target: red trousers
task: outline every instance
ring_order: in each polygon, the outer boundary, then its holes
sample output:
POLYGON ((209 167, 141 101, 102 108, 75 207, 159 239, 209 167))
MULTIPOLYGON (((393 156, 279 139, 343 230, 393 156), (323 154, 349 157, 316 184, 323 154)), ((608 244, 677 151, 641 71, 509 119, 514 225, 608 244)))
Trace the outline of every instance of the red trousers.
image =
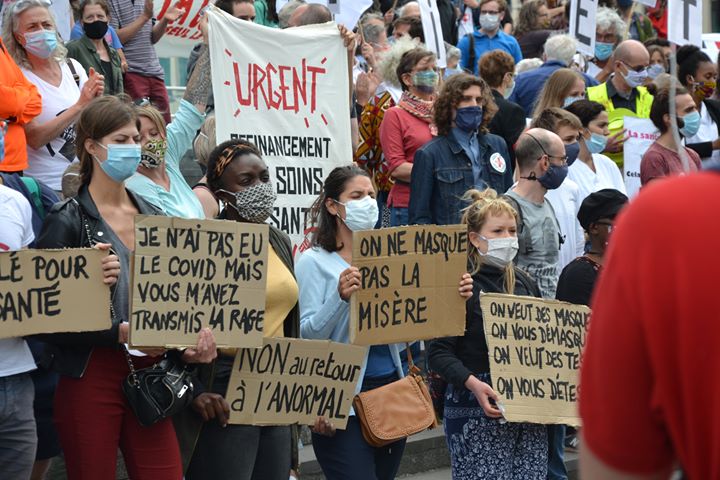
POLYGON ((168 94, 164 81, 157 77, 146 76, 141 74, 128 72, 124 74, 124 92, 134 100, 140 100, 146 98, 150 100, 151 104, 161 112, 164 118, 166 123, 170 123, 171 119, 168 94))
MULTIPOLYGON (((122 451, 130 478, 134 480, 179 480, 183 477, 179 448, 171 419, 166 419, 150 427, 142 427, 130 409, 121 388, 121 383, 128 374, 129 370, 123 351, 106 348, 95 348, 83 377, 79 379, 62 376, 56 389, 54 411, 56 425, 65 457, 69 480, 115 480, 118 446, 122 451)), ((154 359, 147 357, 134 357, 135 369, 143 368, 152 364, 154 359)))

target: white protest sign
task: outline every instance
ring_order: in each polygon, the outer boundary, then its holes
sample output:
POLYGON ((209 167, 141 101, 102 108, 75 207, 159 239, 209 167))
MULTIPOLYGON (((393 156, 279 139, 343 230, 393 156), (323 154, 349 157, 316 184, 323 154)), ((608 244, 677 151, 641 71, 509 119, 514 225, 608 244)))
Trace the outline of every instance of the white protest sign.
POLYGON ((702 0, 668 0, 667 4, 668 14, 668 22, 667 39, 679 46, 687 44, 692 44, 702 48, 702 0))
POLYGON ((202 35, 198 28, 198 24, 201 18, 201 13, 202 9, 211 3, 210 0, 163 0, 154 2, 154 14, 157 19, 162 19, 166 13, 172 6, 176 4, 185 11, 177 20, 169 24, 164 35, 161 39, 155 46, 157 53, 159 57, 188 57, 189 53, 195 45, 202 41, 202 35))
POLYGON ((472 13, 472 9, 464 5, 464 9, 461 13, 461 16, 458 27, 458 39, 462 39, 469 34, 473 34, 474 28, 472 13))
POLYGON ((634 197, 639 191, 641 186, 640 175, 640 169, 642 157, 650 146, 659 137, 659 133, 651 120, 625 116, 624 119, 624 126, 626 129, 626 137, 623 150, 624 161, 623 174, 628 196, 630 198, 634 197))
POLYGON ((436 0, 419 0, 421 16, 425 40, 425 44, 430 51, 434 52, 437 58, 436 66, 442 68, 446 68, 446 52, 440 20, 440 16, 436 0))
POLYGON ((215 8, 209 10, 209 34, 213 88, 215 99, 218 143, 232 138, 250 141, 259 148, 268 167, 278 196, 271 219, 273 224, 290 235, 296 246, 303 241, 305 213, 322 190, 324 180, 333 168, 351 163, 350 112, 347 53, 336 25, 331 23, 282 30, 265 28, 249 22, 240 21, 215 8))
MULTIPOLYGON (((357 25, 358 21, 364 12, 373 4, 373 0, 311 0, 306 3, 321 4, 327 6, 334 15, 334 21, 345 26, 349 29, 353 29, 357 25)), ((276 11, 279 13, 283 6, 288 3, 288 0, 276 0, 276 11)))
POLYGON ((571 2, 570 17, 569 34, 577 39, 577 51, 591 56, 595 55, 596 18, 595 17, 598 4, 598 0, 579 0, 571 2))
POLYGON ((703 47, 703 51, 709 56, 712 61, 716 61, 720 52, 720 33, 713 33, 709 34, 703 34, 702 37, 703 47))

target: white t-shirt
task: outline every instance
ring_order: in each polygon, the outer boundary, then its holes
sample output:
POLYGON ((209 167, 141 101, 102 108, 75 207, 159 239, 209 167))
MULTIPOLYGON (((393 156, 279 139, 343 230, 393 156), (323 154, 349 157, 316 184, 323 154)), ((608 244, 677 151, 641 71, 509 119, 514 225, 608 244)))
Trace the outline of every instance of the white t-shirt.
MULTIPOLYGON (((28 167, 25 171, 27 175, 31 176, 44 183, 54 190, 60 191, 62 175, 70 163, 77 161, 75 153, 75 129, 73 123, 48 144, 37 149, 28 146, 28 167)), ((42 112, 34 119, 42 124, 51 120, 76 103, 80 96, 80 90, 88 78, 84 68, 76 61, 71 59, 76 71, 80 78, 80 87, 76 84, 71 71, 66 62, 61 62, 62 80, 59 87, 50 84, 27 69, 21 68, 24 74, 37 88, 42 98, 42 112)))
POLYGON ((620 170, 615 162, 606 156, 598 153, 592 155, 593 161, 595 168, 595 172, 586 164, 578 158, 569 168, 568 177, 579 186, 581 202, 590 194, 603 189, 615 189, 627 195, 626 187, 620 170))
MULTIPOLYGON (((566 178, 559 188, 547 191, 545 198, 549 201, 553 208, 560 227, 560 232, 564 240, 560 247, 558 262, 558 272, 561 272, 566 265, 576 258, 583 255, 584 251, 585 239, 583 230, 578 221, 577 216, 582 200, 580 196, 580 190, 577 184, 568 178, 566 178)), ((573 165, 579 162, 575 161, 573 165)))
MULTIPOLYGON (((18 250, 28 246, 34 239, 32 227, 32 217, 31 206, 21 193, 0 184, 0 252, 4 252, 18 250)), ((31 353, 25 341, 21 338, 0 339, 0 378, 29 371, 35 369, 35 363, 31 353)))
MULTIPOLYGON (((718 137, 718 126, 710 115, 709 112, 704 103, 701 102, 700 109, 701 120, 699 129, 695 136, 686 139, 685 144, 691 144, 715 141, 718 137)), ((702 161, 715 160, 720 160, 720 150, 712 150, 712 157, 707 157, 701 158, 702 161)))

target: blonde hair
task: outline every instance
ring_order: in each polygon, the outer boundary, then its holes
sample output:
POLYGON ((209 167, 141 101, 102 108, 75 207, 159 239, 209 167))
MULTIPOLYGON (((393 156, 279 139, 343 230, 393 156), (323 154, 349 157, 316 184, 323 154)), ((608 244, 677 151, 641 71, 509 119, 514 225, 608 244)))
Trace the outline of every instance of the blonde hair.
MULTIPOLYGON (((489 216, 497 216, 508 215, 513 217, 517 225, 518 219, 518 215, 514 208, 505 200, 497 195, 495 190, 489 188, 482 191, 474 189, 468 190, 463 196, 463 200, 471 204, 463 210, 463 214, 461 222, 468 226, 468 235, 471 231, 478 234, 489 216)), ((513 294, 515 286, 515 275, 513 262, 509 262, 505 268, 505 293, 513 294)), ((481 269, 483 262, 483 258, 475 248, 468 248, 468 256, 472 269, 471 274, 475 274, 481 269)))
POLYGON ((554 72, 547 80, 539 96, 532 116, 535 117, 544 110, 551 107, 555 107, 564 108, 564 100, 577 81, 585 82, 583 78, 577 71, 566 68, 561 68, 554 72))
POLYGON ((152 122, 153 122, 163 138, 167 138, 166 124, 164 118, 162 114, 158 109, 151 105, 145 105, 141 106, 135 106, 136 112, 138 117, 143 117, 147 118, 152 122))
POLYGON ((214 113, 209 113, 202 125, 193 145, 196 158, 198 163, 206 167, 212 150, 217 146, 216 141, 216 122, 214 113))
POLYGON ((57 46, 51 55, 53 59, 60 63, 66 59, 67 51, 59 34, 54 16, 48 5, 41 0, 18 0, 22 2, 22 6, 16 13, 15 6, 18 2, 6 3, 3 7, 2 32, 2 39, 8 52, 18 66, 22 67, 28 70, 32 70, 32 67, 28 59, 26 49, 16 40, 15 33, 19 25, 18 18, 20 14, 32 8, 39 7, 44 8, 48 12, 57 40, 57 46))
POLYGON ((400 81, 397 76, 396 71, 402 57, 405 53, 423 45, 408 37, 407 35, 396 40, 389 50, 382 55, 381 59, 378 63, 376 71, 379 73, 383 80, 391 84, 397 88, 401 87, 400 81))

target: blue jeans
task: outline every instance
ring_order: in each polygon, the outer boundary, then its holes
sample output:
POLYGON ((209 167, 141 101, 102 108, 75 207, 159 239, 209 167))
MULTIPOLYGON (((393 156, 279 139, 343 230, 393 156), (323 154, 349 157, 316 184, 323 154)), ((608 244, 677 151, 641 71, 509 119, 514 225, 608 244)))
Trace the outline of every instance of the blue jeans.
POLYGON ((567 480, 568 476, 564 461, 564 441, 566 429, 565 425, 547 425, 548 443, 548 467, 547 480, 567 480))
POLYGON ((28 373, 24 373, 0 378, 0 470, 3 478, 25 480, 30 478, 36 454, 37 442, 36 425, 33 411, 34 389, 32 379, 28 373))
POLYGON ((392 227, 408 225, 409 219, 409 211, 407 207, 404 208, 400 207, 391 207, 391 225, 392 227))

